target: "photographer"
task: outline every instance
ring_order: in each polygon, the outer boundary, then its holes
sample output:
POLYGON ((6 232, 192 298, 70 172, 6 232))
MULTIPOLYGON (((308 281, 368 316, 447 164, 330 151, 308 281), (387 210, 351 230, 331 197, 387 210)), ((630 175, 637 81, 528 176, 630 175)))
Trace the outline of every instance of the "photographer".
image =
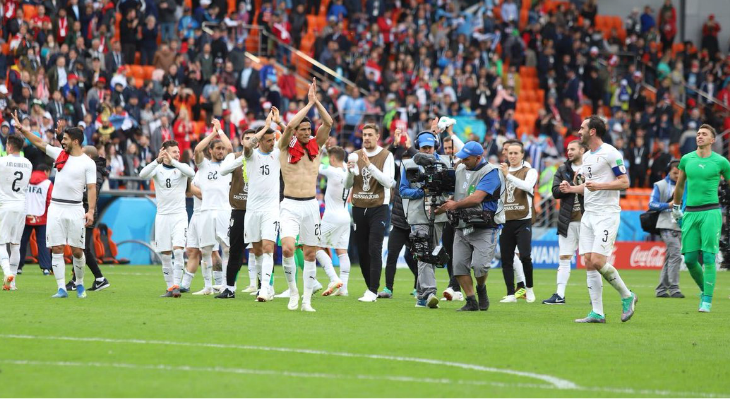
POLYGON ((667 177, 654 183, 648 209, 660 212, 656 225, 662 239, 666 245, 666 252, 665 261, 660 274, 660 281, 655 290, 656 297, 667 298, 665 297, 680 298, 686 297, 681 293, 679 286, 679 273, 682 262, 681 247, 681 230, 677 222, 672 219, 671 212, 673 205, 673 194, 679 174, 679 160, 673 160, 667 166, 667 177))
POLYGON ((524 163, 524 148, 522 143, 514 143, 508 146, 507 155, 509 164, 502 163, 500 169, 505 177, 506 185, 505 213, 506 219, 500 238, 500 247, 504 279, 507 287, 507 295, 500 302, 509 303, 518 301, 515 294, 513 260, 515 246, 519 249, 520 259, 523 265, 525 275, 526 301, 531 303, 535 301, 535 296, 533 290, 533 272, 531 256, 532 220, 534 213, 534 207, 533 203, 534 189, 538 176, 537 171, 524 163))
POLYGON ((407 220, 411 227, 411 240, 418 242, 418 238, 425 238, 427 242, 428 253, 416 251, 414 243, 414 252, 418 259, 417 301, 416 306, 421 307, 438 308, 439 299, 436 294, 435 266, 429 256, 433 253, 432 249, 439 244, 447 217, 443 215, 436 216, 433 225, 430 224, 429 218, 432 208, 444 203, 446 197, 441 193, 432 193, 424 184, 426 179, 432 179, 438 174, 433 174, 430 168, 437 168, 432 164, 440 162, 443 167, 450 165, 446 156, 433 156, 439 144, 437 136, 433 132, 425 131, 418 134, 415 141, 416 147, 420 154, 415 155, 413 159, 403 161, 399 191, 402 198, 407 220), (419 160, 425 160, 427 164, 431 164, 426 172, 422 172, 422 164, 419 160), (408 176, 414 173, 420 178, 411 182, 408 176), (431 203, 427 210, 425 198, 428 194, 431 203))
POLYGON ((479 143, 471 141, 456 156, 463 161, 457 167, 454 199, 448 201, 440 207, 437 213, 449 211, 458 218, 455 231, 454 250, 454 273, 466 296, 466 304, 456 311, 486 311, 490 307, 486 287, 486 282, 489 268, 495 252, 499 231, 499 224, 504 222, 504 211, 498 208, 504 183, 498 169, 487 162, 483 157, 483 148, 479 143), (478 302, 474 294, 473 281, 470 274, 472 268, 477 282, 476 290, 478 302))

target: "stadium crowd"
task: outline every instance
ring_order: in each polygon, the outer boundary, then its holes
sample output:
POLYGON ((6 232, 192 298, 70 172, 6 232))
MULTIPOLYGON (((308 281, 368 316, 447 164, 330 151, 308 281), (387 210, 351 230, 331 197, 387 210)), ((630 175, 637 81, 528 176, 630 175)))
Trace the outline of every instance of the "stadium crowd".
MULTIPOLYGON (((481 141, 488 155, 496 156, 505 139, 521 139, 539 172, 546 166, 543 157, 560 157, 579 127, 582 117, 595 112, 608 122, 611 142, 624 154, 635 187, 647 187, 661 176, 662 167, 653 167, 694 149, 693 132, 704 122, 717 127, 720 132, 730 128, 730 54, 725 55, 716 35, 721 28, 711 15, 704 24, 701 43, 677 43, 677 11, 670 0, 659 10, 633 9, 620 26, 605 24, 595 1, 575 2, 534 1, 525 5, 513 0, 473 2, 413 2, 335 0, 324 6, 319 1, 241 1, 234 10, 226 0, 182 2, 164 0, 1 2, 3 53, 0 57, 0 76, 8 76, 0 91, 2 145, 12 131, 10 112, 18 108, 22 123, 51 144, 53 127, 61 119, 84 128, 86 143, 102 149, 109 165, 111 189, 119 186, 118 176, 135 176, 158 153, 162 142, 172 138, 180 142, 184 161, 191 162, 192 149, 205 133, 212 117, 220 118, 236 149, 241 131, 261 124, 271 106, 281 109, 285 120, 303 106, 304 94, 296 89, 295 66, 285 44, 300 48, 310 32, 315 38, 310 51, 316 60, 357 85, 357 90, 338 79, 319 85, 320 100, 336 118, 332 133, 349 152, 361 147, 360 126, 371 121, 384 126, 383 142, 390 143, 395 127, 406 127, 411 137, 426 128, 435 115, 469 116, 484 122, 487 133, 463 138, 481 141), (528 118, 517 118, 522 67, 535 68, 539 79, 540 107, 528 118), (259 24, 279 41, 263 41, 263 51, 289 67, 281 70, 265 60, 258 66, 245 55, 249 24, 259 24), (141 64, 154 69, 142 79, 132 71, 141 64), (312 14, 327 18, 324 26, 309 27, 312 14), (655 95, 642 88, 645 83, 656 88, 655 95)), ((30 149, 33 165, 48 163, 30 149)), ((316 109, 309 116, 319 125, 316 109)))

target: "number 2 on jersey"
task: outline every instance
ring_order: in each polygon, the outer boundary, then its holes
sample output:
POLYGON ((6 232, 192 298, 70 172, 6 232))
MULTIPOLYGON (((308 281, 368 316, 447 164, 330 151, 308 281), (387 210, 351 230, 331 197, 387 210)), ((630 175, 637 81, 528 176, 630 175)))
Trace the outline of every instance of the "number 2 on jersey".
POLYGON ((18 182, 22 180, 24 176, 23 172, 21 171, 16 171, 13 175, 17 177, 16 178, 13 182, 11 187, 14 192, 20 192, 21 188, 18 186, 16 186, 18 182))

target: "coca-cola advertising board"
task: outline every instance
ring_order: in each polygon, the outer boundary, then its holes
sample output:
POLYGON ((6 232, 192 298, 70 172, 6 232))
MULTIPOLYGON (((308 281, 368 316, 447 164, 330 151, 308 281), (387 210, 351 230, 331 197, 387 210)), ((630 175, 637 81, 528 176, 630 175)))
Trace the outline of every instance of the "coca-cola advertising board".
MULTIPOLYGON (((664 263, 666 248, 664 242, 616 242, 613 253, 608 259, 609 263, 618 269, 661 269, 664 263)), ((579 269, 584 269, 585 265, 583 257, 579 257, 578 266, 579 269)))

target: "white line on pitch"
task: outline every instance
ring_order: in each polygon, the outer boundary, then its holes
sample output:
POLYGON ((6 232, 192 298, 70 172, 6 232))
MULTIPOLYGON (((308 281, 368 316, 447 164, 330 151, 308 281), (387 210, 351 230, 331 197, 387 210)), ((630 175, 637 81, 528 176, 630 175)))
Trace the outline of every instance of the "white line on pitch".
POLYGON ((71 337, 0 334, 0 337, 12 339, 43 340, 69 341, 80 342, 95 342, 178 346, 201 347, 261 351, 270 351, 342 357, 376 359, 446 366, 485 372, 499 373, 530 378, 540 380, 560 389, 573 389, 579 386, 570 381, 548 375, 505 369, 455 362, 420 358, 370 354, 361 354, 342 352, 332 352, 323 350, 288 348, 262 346, 226 344, 180 342, 134 339, 87 338, 71 337))
POLYGON ((543 384, 509 383, 485 381, 461 380, 456 380, 444 378, 424 378, 405 376, 380 376, 359 374, 353 375, 269 370, 257 370, 237 368, 215 367, 203 367, 180 365, 170 365, 160 364, 154 365, 119 363, 52 361, 18 360, 0 360, 0 364, 52 366, 60 366, 83 367, 159 370, 166 371, 198 372, 228 373, 246 375, 284 376, 299 378, 310 378, 344 380, 364 380, 387 381, 431 384, 491 386, 503 388, 526 388, 550 390, 570 390, 594 392, 604 392, 637 395, 645 395, 679 397, 728 397, 728 395, 709 393, 685 392, 675 392, 667 390, 646 390, 626 388, 590 387, 583 387, 561 388, 551 385, 543 384))

